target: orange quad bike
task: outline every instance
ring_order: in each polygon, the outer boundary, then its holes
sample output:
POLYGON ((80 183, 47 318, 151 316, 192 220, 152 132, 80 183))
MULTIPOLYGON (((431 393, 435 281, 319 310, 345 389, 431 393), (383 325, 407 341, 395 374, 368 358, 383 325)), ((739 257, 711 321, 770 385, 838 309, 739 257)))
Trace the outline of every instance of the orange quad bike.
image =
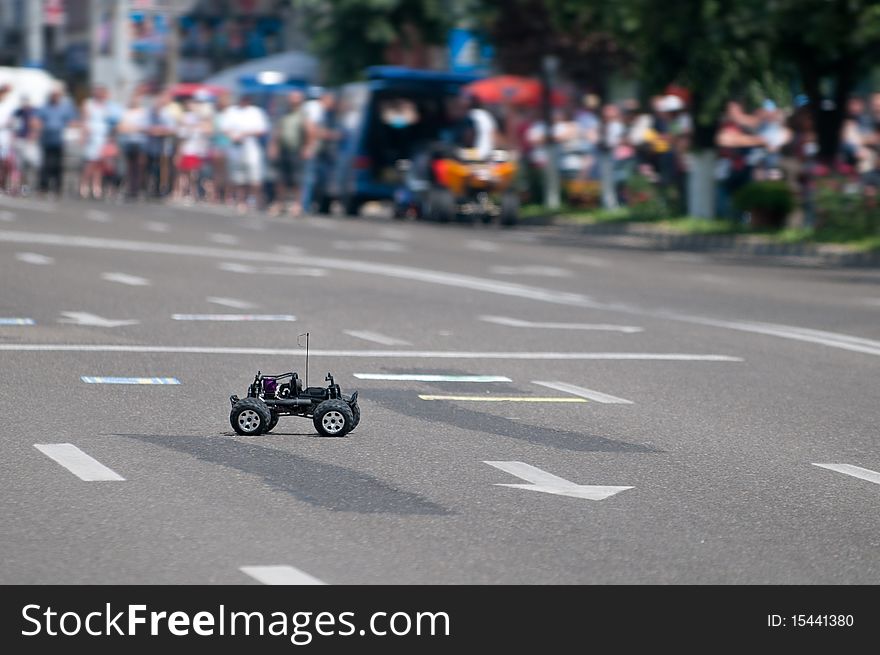
POLYGON ((517 164, 511 154, 502 150, 494 150, 488 160, 478 158, 475 149, 461 148, 456 151, 454 156, 447 156, 436 159, 432 162, 433 185, 427 190, 423 214, 429 221, 448 222, 459 219, 471 222, 481 221, 487 224, 496 221, 505 227, 516 224, 519 208, 519 196, 515 188, 517 164))

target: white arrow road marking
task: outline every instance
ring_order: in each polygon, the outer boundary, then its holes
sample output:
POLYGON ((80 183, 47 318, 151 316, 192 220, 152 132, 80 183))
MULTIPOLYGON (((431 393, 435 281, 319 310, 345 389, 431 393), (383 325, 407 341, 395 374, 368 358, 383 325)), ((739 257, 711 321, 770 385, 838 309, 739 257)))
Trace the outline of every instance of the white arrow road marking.
POLYGON ((145 278, 128 274, 115 272, 104 272, 101 276, 104 280, 123 284, 131 286, 146 286, 150 285, 150 281, 145 278))
POLYGON ((85 212, 86 218, 93 221, 101 223, 108 223, 112 221, 112 217, 106 212, 101 210, 90 209, 85 212))
POLYGON ((240 239, 233 235, 221 233, 213 233, 209 235, 209 240, 215 243, 226 245, 239 245, 240 239))
POLYGON ((498 252, 501 247, 497 244, 489 241, 481 240, 469 240, 465 242, 465 247, 470 250, 481 252, 498 252))
POLYGON ((629 486, 579 485, 522 462, 516 461, 483 461, 487 464, 528 482, 528 484, 516 484, 498 483, 494 486, 502 486, 530 490, 591 500, 603 500, 620 492, 634 488, 629 486))
POLYGON ((51 257, 35 253, 26 252, 16 253, 16 259, 22 262, 37 265, 49 265, 53 264, 55 260, 51 257))
POLYGON ((149 231, 156 233, 166 233, 170 231, 170 227, 167 223, 156 221, 148 221, 144 223, 144 228, 149 231))
POLYGON ((250 321, 263 322, 292 322, 296 321, 296 317, 292 315, 269 315, 247 314, 173 314, 171 319, 181 321, 210 321, 233 322, 246 322, 250 321))
POLYGON ((35 325, 35 321, 30 318, 16 318, 0 317, 0 326, 26 326, 35 325))
MULTIPOLYGON (((707 354, 649 353, 558 352, 488 351, 418 351, 396 350, 311 350, 314 356, 372 358, 452 359, 502 359, 544 361, 606 360, 611 361, 682 361, 705 362, 744 362, 742 358, 723 355, 707 354)), ((296 356, 302 354, 298 349, 238 347, 170 346, 152 346, 105 344, 20 344, 0 343, 0 351, 17 352, 112 352, 243 355, 287 355, 296 356)))
POLYGON ((569 277, 572 275, 571 271, 557 267, 530 265, 528 266, 493 266, 489 269, 491 273, 501 275, 520 275, 550 277, 569 277))
POLYGON ((603 324, 573 323, 553 322, 534 322, 514 318, 499 316, 484 315, 478 317, 482 321, 510 327, 545 329, 580 330, 611 331, 626 333, 633 333, 642 332, 643 328, 635 326, 630 326, 603 324))
POLYGON ((825 463, 815 463, 812 465, 822 468, 842 473, 854 477, 875 483, 880 485, 880 473, 869 469, 847 464, 825 463))
POLYGON ((608 404, 633 404, 632 401, 574 385, 562 382, 554 381, 533 381, 533 384, 539 385, 559 391, 569 393, 601 403, 608 404))
POLYGON ((61 312, 65 319, 60 319, 59 322, 80 325, 110 328, 115 327, 134 325, 140 322, 132 319, 124 320, 118 320, 106 319, 91 313, 83 312, 61 312))
POLYGON ((0 221, 5 222, 13 222, 16 220, 16 216, 14 212, 6 210, 0 210, 0 221))
POLYGON ((85 453, 74 445, 69 443, 60 444, 34 444, 35 448, 67 469, 84 481, 124 481, 123 477, 85 453))
POLYGON ((241 571, 265 585, 325 585, 328 584, 292 566, 284 565, 262 565, 260 566, 244 566, 240 567, 241 571))
POLYGON ((207 297, 206 300, 211 303, 236 309, 245 310, 257 307, 254 303, 231 298, 219 297, 207 297))
POLYGON ((370 380, 416 381, 433 382, 476 382, 480 383, 497 382, 509 382, 513 381, 509 377, 494 375, 449 375, 427 374, 384 374, 354 373, 354 377, 359 379, 370 380))
POLYGON ((344 330, 344 333, 356 338, 388 346, 406 346, 413 345, 409 342, 384 335, 380 333, 368 331, 344 330))

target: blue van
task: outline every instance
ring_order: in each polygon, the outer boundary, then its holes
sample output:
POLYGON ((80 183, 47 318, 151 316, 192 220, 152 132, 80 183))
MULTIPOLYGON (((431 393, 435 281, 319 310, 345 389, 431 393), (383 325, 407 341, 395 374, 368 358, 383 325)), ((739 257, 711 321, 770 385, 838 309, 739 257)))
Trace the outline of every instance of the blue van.
POLYGON ((401 176, 397 168, 397 161, 409 159, 436 139, 450 126, 449 99, 459 95, 462 87, 478 79, 475 75, 437 71, 421 70, 392 66, 375 66, 367 69, 367 81, 346 84, 338 90, 335 126, 341 136, 329 159, 324 180, 324 207, 328 206, 331 199, 339 200, 348 215, 356 216, 364 202, 375 200, 392 200, 401 176))

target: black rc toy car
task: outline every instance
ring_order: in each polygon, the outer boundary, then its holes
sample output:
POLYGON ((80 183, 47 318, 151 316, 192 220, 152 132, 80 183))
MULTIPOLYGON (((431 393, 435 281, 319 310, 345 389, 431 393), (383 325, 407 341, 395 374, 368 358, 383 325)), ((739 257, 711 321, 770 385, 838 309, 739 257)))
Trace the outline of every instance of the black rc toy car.
POLYGON ((255 436, 270 432, 276 425, 281 416, 296 416, 313 419, 314 425, 319 434, 329 437, 341 437, 355 429, 360 421, 360 410, 357 402, 358 394, 357 390, 350 396, 344 396, 330 373, 326 375, 327 387, 308 387, 304 389, 302 381, 296 372, 290 372, 279 375, 263 375, 259 371, 248 389, 247 397, 239 399, 236 395, 229 396, 232 405, 230 420, 232 427, 241 436, 255 436))

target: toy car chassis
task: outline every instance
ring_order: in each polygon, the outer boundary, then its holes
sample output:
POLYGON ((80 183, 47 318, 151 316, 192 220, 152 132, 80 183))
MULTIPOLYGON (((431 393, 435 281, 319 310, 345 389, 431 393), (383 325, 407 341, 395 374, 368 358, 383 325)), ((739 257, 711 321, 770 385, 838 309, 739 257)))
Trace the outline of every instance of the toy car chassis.
POLYGON ((289 372, 278 375, 264 375, 258 371, 244 399, 234 395, 230 396, 231 405, 230 422, 237 434, 244 436, 256 436, 272 431, 281 416, 297 416, 305 418, 312 418, 315 429, 324 437, 341 437, 355 429, 360 421, 360 412, 357 400, 358 391, 346 397, 330 373, 324 378, 329 384, 325 387, 311 387, 303 388, 302 381, 296 372, 289 372))

